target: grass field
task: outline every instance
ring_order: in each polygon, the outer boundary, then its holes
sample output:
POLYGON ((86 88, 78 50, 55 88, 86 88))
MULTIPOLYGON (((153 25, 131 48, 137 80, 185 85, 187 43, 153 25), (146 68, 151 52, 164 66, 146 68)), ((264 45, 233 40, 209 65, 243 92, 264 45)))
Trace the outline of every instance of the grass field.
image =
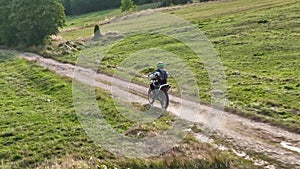
MULTIPOLYGON (((299 65, 300 43, 300 5, 299 1, 269 0, 257 0, 253 1, 241 0, 231 1, 211 2, 177 10, 168 11, 168 13, 176 15, 189 21, 198 27, 210 40, 213 44, 219 55, 225 70, 227 84, 227 88, 226 99, 227 97, 226 109, 257 120, 270 122, 295 132, 300 133, 300 109, 299 105, 300 85, 299 65)), ((201 61, 193 59, 193 54, 181 44, 175 40, 153 35, 137 35, 125 38, 110 50, 106 57, 102 60, 101 71, 111 73, 123 59, 136 51, 153 47, 158 47, 170 51, 179 55, 189 63, 191 69, 196 75, 201 101, 210 103, 210 83, 201 61)), ((66 62, 75 63, 77 57, 73 55, 72 57, 55 57, 55 59, 66 62)), ((78 31, 72 32, 74 37, 84 35, 78 31)), ((137 81, 143 81, 147 84, 147 79, 141 79, 137 81)), ((87 50, 93 51, 92 47, 87 50)), ((97 50, 97 45, 93 49, 97 50)))
POLYGON ((66 17, 66 26, 63 28, 81 27, 88 25, 88 24, 95 23, 99 22, 104 21, 104 20, 114 16, 121 15, 121 13, 119 9, 115 9, 111 10, 106 10, 98 12, 94 12, 78 16, 70 16, 66 17))
POLYGON ((298 45, 300 41, 300 19, 298 14, 300 5, 299 1, 236 1, 233 3, 229 2, 223 3, 223 10, 219 11, 216 6, 212 5, 210 10, 206 13, 212 17, 204 17, 196 22, 195 18, 201 17, 197 14, 200 9, 194 8, 189 9, 196 15, 190 15, 184 10, 174 11, 174 14, 181 16, 195 23, 211 40, 218 52, 222 60, 226 75, 228 95, 227 93, 228 106, 255 114, 259 114, 271 119, 275 119, 274 123, 286 125, 291 129, 299 133, 300 112, 299 101, 299 83, 300 77, 299 73, 300 53, 300 46, 298 45), (233 8, 231 13, 228 12, 228 7, 233 8), (244 5, 239 4, 244 2, 244 5))
POLYGON ((92 142, 86 135, 78 121, 72 105, 71 89, 70 80, 61 78, 33 64, 28 63, 23 60, 15 59, 10 56, 6 60, 2 59, 6 54, 1 53, 0 67, 1 71, 0 76, 0 81, 2 91, 0 96, 1 112, 0 156, 2 164, 8 168, 18 168, 33 167, 40 163, 48 161, 49 163, 56 158, 59 159, 68 155, 73 158, 88 158, 88 156, 95 156, 99 158, 106 156, 109 158, 110 154, 104 151, 99 147, 95 146, 92 142))
MULTIPOLYGON (((188 136, 179 144, 183 145, 161 156, 148 159, 137 159, 119 158, 104 150, 93 142, 86 134, 79 121, 73 106, 72 91, 72 84, 70 79, 59 77, 48 70, 40 67, 33 63, 14 57, 14 54, 0 53, 0 84, 2 91, 0 94, 0 110, 1 114, 0 119, 0 168, 60 168, 64 169, 71 168, 104 168, 104 166, 122 168, 151 168, 155 169, 162 168, 191 168, 195 167, 213 169, 217 166, 224 168, 234 167, 241 168, 254 168, 253 163, 234 156, 231 151, 224 151, 220 152, 208 144, 203 143, 199 144, 193 136, 188 136)), ((107 93, 99 89, 96 89, 96 96, 100 109, 105 110, 102 114, 109 124, 115 128, 118 132, 123 132, 129 129, 136 124, 127 120, 118 113, 114 107, 114 103, 107 93)), ((163 116, 152 123, 147 123, 139 125, 136 129, 145 132, 159 132, 164 130, 168 125, 168 121, 173 117, 163 116)))
MULTIPOLYGON (((60 30, 62 31, 58 34, 61 36, 65 39, 70 40, 72 40, 80 38, 92 37, 95 24, 100 24, 106 21, 105 20, 126 15, 126 13, 121 13, 120 9, 109 9, 111 10, 106 10, 89 13, 77 16, 67 16, 65 22, 65 26, 60 30)), ((136 11, 138 11, 157 8, 159 4, 155 3, 148 3, 150 4, 139 5, 137 6, 136 11)))
MULTIPOLYGON (((233 156, 231 151, 220 152, 207 144, 198 144, 193 137, 187 137, 182 143, 182 149, 175 150, 162 156, 144 160, 138 159, 118 158, 95 144, 86 134, 79 121, 73 106, 72 89, 72 83, 70 79, 60 77, 45 69, 21 59, 15 58, 13 54, 0 53, 0 86, 2 90, 0 94, 0 168, 32 168, 36 167, 45 168, 103 168, 104 163, 108 167, 149 168, 196 168, 194 167, 212 169, 217 167, 226 168, 230 164, 231 168, 261 168, 248 161, 233 156), (203 157, 194 159, 200 153, 203 157)), ((225 70, 227 85, 227 109, 258 120, 269 122, 299 133, 300 129, 300 109, 299 105, 300 87, 300 57, 300 17, 300 5, 298 1, 271 0, 235 1, 211 2, 178 10, 167 11, 191 22, 204 32, 211 41, 219 54, 225 70)), ((201 101, 210 104, 210 82, 201 60, 196 60, 194 54, 181 43, 174 39, 152 34, 140 34, 125 38, 110 49, 99 66, 100 71, 111 74, 117 69, 119 63, 131 54, 139 50, 156 47, 173 52, 186 61, 196 77, 201 101)), ((113 101, 106 92, 96 89, 96 95, 98 106, 105 110, 104 115, 106 120, 119 132, 123 132, 137 125, 125 119, 116 111, 113 101)), ((100 21, 112 16, 119 15, 119 9, 89 14, 71 18, 67 18, 67 28, 83 27, 92 23, 100 21)), ((141 125, 136 129, 145 132, 160 132, 169 126, 165 122, 173 117, 165 116, 152 123, 141 125)), ((65 38, 71 40, 89 37, 93 28, 86 28, 60 34, 65 38)), ((75 63, 77 59, 77 52, 75 55, 53 56, 54 59, 64 62, 75 63)), ((153 70, 152 64, 143 71, 138 73, 135 80, 140 83, 147 84, 148 80, 144 77, 147 71, 153 70)), ((102 43, 97 42, 83 50, 86 53, 96 53, 102 43)), ((174 92, 176 92, 176 83, 174 79, 170 79, 174 92)))
MULTIPOLYGON (((122 16, 124 14, 122 14, 120 9, 112 9, 108 10, 104 10, 90 13, 77 16, 67 16, 66 19, 66 24, 64 28, 64 29, 67 28, 82 27, 90 24, 102 22, 106 19, 107 19, 118 16, 122 16)), ((138 5, 136 10, 141 10, 157 8, 157 3, 148 3, 150 4, 138 5)))

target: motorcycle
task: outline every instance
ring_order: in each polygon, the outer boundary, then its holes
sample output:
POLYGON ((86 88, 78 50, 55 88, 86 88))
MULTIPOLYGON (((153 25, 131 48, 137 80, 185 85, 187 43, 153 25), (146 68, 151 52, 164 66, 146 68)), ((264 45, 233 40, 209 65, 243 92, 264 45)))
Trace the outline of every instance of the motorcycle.
POLYGON ((156 79, 152 79, 151 82, 150 86, 148 90, 148 101, 152 107, 155 101, 155 100, 159 100, 162 110, 165 111, 169 105, 169 99, 168 90, 172 87, 168 84, 164 84, 160 85, 156 84, 158 83, 156 79))

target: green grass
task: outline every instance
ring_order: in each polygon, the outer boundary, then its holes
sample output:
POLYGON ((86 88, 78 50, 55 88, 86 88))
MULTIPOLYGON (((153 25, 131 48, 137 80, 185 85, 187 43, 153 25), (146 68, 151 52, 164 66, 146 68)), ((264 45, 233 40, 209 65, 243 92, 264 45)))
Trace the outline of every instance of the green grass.
POLYGON ((137 5, 137 10, 140 10, 138 11, 143 10, 158 8, 159 6, 159 4, 157 3, 147 3, 149 4, 137 5))
MULTIPOLYGON (((212 2, 169 12, 190 21, 205 33, 214 45, 219 54, 225 69, 227 84, 227 104, 228 110, 260 120, 269 122, 296 132, 300 132, 300 119, 299 94, 300 88, 299 49, 300 29, 299 24, 300 3, 296 1, 271 0, 237 1, 212 2)), ((78 120, 73 105, 71 80, 55 75, 48 70, 14 57, 10 54, 0 53, 0 85, 1 89, 0 98, 0 168, 30 168, 41 166, 46 168, 54 164, 64 168, 70 165, 77 168, 84 167, 96 168, 104 164, 111 167, 129 166, 139 168, 144 168, 146 164, 158 168, 190 166, 195 163, 201 168, 214 168, 214 166, 227 164, 229 159, 232 168, 253 168, 254 166, 247 161, 236 157, 232 158, 232 154, 221 153, 212 149, 211 147, 194 142, 190 150, 182 149, 175 151, 174 158, 169 158, 168 154, 162 158, 146 159, 148 160, 119 159, 94 144, 86 134, 78 120), (189 152, 199 153, 200 150, 209 160, 187 158, 184 153, 178 159, 177 152, 189 152), (214 153, 221 154, 214 159, 214 153)), ((137 50, 155 47, 171 51, 181 56, 186 62, 195 75, 200 92, 199 96, 203 102, 210 102, 210 84, 205 70, 201 61, 196 59, 191 51, 182 44, 176 40, 158 35, 140 34, 141 35, 130 36, 117 43, 107 54, 101 65, 99 65, 100 70, 107 73, 113 73, 121 61, 137 50)), ((127 120, 116 111, 114 104, 106 92, 96 89, 96 97, 100 108, 105 109, 104 116, 117 131, 122 132, 136 126, 136 130, 146 132, 153 131, 158 132, 164 130, 169 126, 164 122, 172 117, 164 117, 157 120, 155 125, 151 123, 138 125, 127 120)), ((81 27, 103 20, 108 16, 118 15, 119 10, 100 13, 94 13, 67 19, 68 28, 81 27)), ((155 65, 150 65, 136 75, 135 81, 147 84, 148 80, 142 76, 155 65)), ((65 62, 75 63, 78 56, 56 56, 52 58, 65 62)), ((84 29, 67 35, 71 39, 90 35, 84 29)), ((86 53, 95 53, 102 43, 84 49, 86 53)), ((169 81, 176 89, 176 82, 173 78, 169 81)), ((188 138, 186 144, 191 145, 188 138)))
MULTIPOLYGON (((225 168, 238 165, 242 159, 237 159, 229 152, 221 152, 206 144, 200 144, 191 136, 185 138, 181 143, 183 146, 166 153, 162 156, 145 159, 138 159, 118 158, 95 144, 86 134, 79 121, 73 106, 72 89, 71 80, 66 78, 59 77, 48 70, 40 67, 33 63, 14 57, 14 54, 0 53, 0 84, 2 91, 0 94, 0 114, 0 164, 2 168, 51 168, 51 166, 58 168, 98 168, 105 165, 110 168, 115 167, 122 168, 126 167, 133 168, 167 168, 191 168, 192 164, 204 168, 213 169, 217 165, 225 168), (204 158, 199 158, 188 153, 197 153, 197 157, 200 153, 204 158)), ((158 132, 163 131, 168 128, 169 122, 174 117, 167 115, 160 117, 153 123, 147 123, 140 125, 133 123, 120 115, 117 111, 112 100, 107 93, 99 89, 96 89, 96 97, 99 108, 103 111, 103 116, 112 127, 119 132, 123 132, 133 127, 135 131, 148 132, 158 132)), ((254 165, 250 164, 246 166, 250 168, 254 165)), ((135 105, 143 109, 143 107, 135 105)))
MULTIPOLYGON (((121 13, 120 9, 110 9, 108 10, 98 11, 90 13, 77 16, 67 16, 65 22, 65 26, 63 27, 58 35, 63 37, 66 40, 72 40, 80 38, 85 38, 92 37, 93 33, 94 26, 103 22, 107 19, 110 19, 116 17, 120 17, 124 15, 126 15, 121 13)), ((136 11, 138 11, 156 8, 158 7, 158 3, 148 3, 150 4, 138 5, 137 6, 136 11)), ((100 29, 101 31, 101 26, 100 29)))
POLYGON ((267 121, 272 121, 273 124, 284 126, 299 133, 299 127, 300 122, 299 91, 300 84, 299 67, 300 60, 299 55, 299 40, 300 36, 299 21, 300 3, 295 1, 236 1, 232 3, 230 2, 222 3, 222 12, 213 11, 217 8, 218 2, 207 12, 210 17, 203 17, 199 11, 206 10, 199 7, 190 9, 195 15, 186 15, 188 9, 174 11, 174 14, 178 15, 190 20, 200 28, 210 38, 221 57, 227 78, 227 92, 228 106, 253 114, 263 115, 267 121), (228 12, 229 5, 234 7, 233 12, 228 12), (235 8, 236 5, 244 9, 235 8), (245 11, 244 7, 249 9, 245 11), (202 19, 195 20, 198 17, 202 19))
MULTIPOLYGON (((87 158, 90 156, 94 156, 98 158, 110 157, 111 155, 99 147, 93 144, 91 140, 87 137, 78 120, 72 104, 72 93, 70 80, 58 77, 47 70, 21 60, 12 57, 6 60, 0 60, 0 84, 2 91, 0 95, 1 114, 0 119, 0 153, 1 161, 12 168, 19 168, 32 167, 46 160, 50 161, 56 158, 61 158, 67 155, 71 155, 75 158, 87 158)), ((1 53, 1 58, 8 54, 1 53)))
POLYGON ((121 15, 121 13, 120 9, 109 9, 111 10, 106 10, 94 12, 82 15, 76 16, 67 16, 66 19, 66 25, 64 28, 64 29, 69 28, 79 27, 83 27, 90 24, 105 21, 103 20, 108 19, 115 16, 121 15))
POLYGON ((64 39, 67 40, 83 39, 84 38, 91 37, 89 38, 93 37, 93 33, 94 27, 85 27, 87 28, 82 28, 75 31, 68 31, 62 32, 58 35, 63 36, 64 39))
MULTIPOLYGON (((177 10, 168 11, 171 13, 189 21, 203 31, 213 44, 219 55, 225 70, 227 84, 227 88, 226 99, 227 97, 226 109, 260 121, 265 121, 288 129, 295 132, 300 133, 300 123, 299 90, 300 86, 299 65, 300 61, 299 57, 300 51, 299 45, 300 33, 299 21, 300 5, 299 1, 269 0, 250 1, 244 0, 237 0, 235 1, 211 2, 177 10)), ((203 102, 210 103, 210 83, 201 60, 195 58, 192 52, 187 49, 180 43, 173 39, 151 35, 140 34, 142 35, 130 36, 117 43, 107 54, 100 66, 100 70, 108 73, 112 73, 116 70, 117 66, 122 60, 138 50, 154 47, 170 51, 178 55, 186 61, 196 77, 200 93, 198 94, 203 102)), ((135 81, 147 83, 147 78, 140 78, 146 75, 139 72, 135 81)), ((76 60, 76 56, 71 59, 64 60, 73 64, 76 60)), ((97 45, 86 50, 92 51, 97 51, 97 45)), ((171 85, 176 86, 175 82, 171 78, 171 85)), ((63 60, 65 57, 56 58, 58 60, 63 60)), ((144 68, 149 69, 152 65, 144 68)), ((175 87, 173 90, 178 91, 175 87)))
MULTIPOLYGON (((109 19, 113 17, 120 16, 122 16, 121 10, 119 9, 108 9, 110 10, 105 10, 93 12, 77 16, 67 16, 65 22, 65 27, 62 29, 74 28, 79 27, 83 27, 91 24, 103 22, 105 19, 109 19)), ((137 6, 137 10, 143 10, 156 8, 158 7, 157 3, 148 3, 150 4, 139 5, 137 6)))

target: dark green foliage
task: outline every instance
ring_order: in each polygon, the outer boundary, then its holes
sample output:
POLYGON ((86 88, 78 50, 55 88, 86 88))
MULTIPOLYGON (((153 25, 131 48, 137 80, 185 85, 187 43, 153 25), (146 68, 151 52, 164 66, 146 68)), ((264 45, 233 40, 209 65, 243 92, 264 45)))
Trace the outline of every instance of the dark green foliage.
POLYGON ((37 45, 43 43, 46 38, 50 35, 58 33, 58 28, 63 26, 64 22, 64 9, 61 3, 57 0, 31 0, 33 1, 19 0, 12 1, 4 0, 0 0, 1 11, 0 14, 0 39, 2 43, 8 46, 12 46, 19 45, 24 46, 37 45))
POLYGON ((200 2, 204 2, 213 1, 217 1, 215 0, 200 0, 200 2))
POLYGON ((131 0, 122 0, 121 3, 121 8, 120 6, 121 12, 131 11, 130 10, 137 8, 136 7, 133 1, 131 0))
POLYGON ((95 25, 94 30, 94 38, 96 38, 100 37, 101 33, 100 35, 100 30, 98 25, 95 25))
POLYGON ((172 0, 172 3, 175 4, 185 4, 191 1, 189 0, 172 0))
MULTIPOLYGON (((91 12, 109 9, 118 8, 121 6, 121 0, 61 0, 62 3, 65 9, 65 14, 68 15, 78 15, 91 12)), ((153 0, 132 0, 134 4, 140 5, 150 3, 157 2, 153 0)))
POLYGON ((103 10, 107 9, 116 8, 120 6, 121 5, 121 1, 119 0, 61 0, 65 8, 65 14, 68 15, 77 15, 95 11, 103 10))
POLYGON ((99 31, 100 31, 100 30, 98 25, 95 25, 94 30, 94 34, 99 31))
POLYGON ((11 11, 11 10, 8 6, 10 2, 9 0, 0 0, 0 40, 1 44, 12 44, 12 46, 14 42, 15 44, 14 39, 16 39, 16 35, 15 28, 11 27, 10 26, 9 18, 11 11))
POLYGON ((65 9, 65 14, 68 15, 72 14, 71 5, 71 0, 61 0, 62 3, 65 9))
POLYGON ((151 0, 133 0, 134 3, 138 5, 146 4, 148 3, 152 3, 155 1, 151 0))
POLYGON ((164 7, 167 6, 176 5, 181 4, 185 4, 191 1, 189 0, 161 0, 160 2, 160 6, 164 7))
POLYGON ((160 5, 160 6, 165 7, 166 6, 170 6, 172 4, 172 0, 162 0, 162 1, 160 5))

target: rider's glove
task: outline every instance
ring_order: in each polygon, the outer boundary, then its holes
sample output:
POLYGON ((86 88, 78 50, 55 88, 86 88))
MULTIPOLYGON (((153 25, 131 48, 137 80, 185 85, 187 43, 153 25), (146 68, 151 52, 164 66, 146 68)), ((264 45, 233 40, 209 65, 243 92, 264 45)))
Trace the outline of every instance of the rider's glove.
POLYGON ((147 76, 151 79, 154 79, 155 78, 154 74, 150 74, 147 76))

